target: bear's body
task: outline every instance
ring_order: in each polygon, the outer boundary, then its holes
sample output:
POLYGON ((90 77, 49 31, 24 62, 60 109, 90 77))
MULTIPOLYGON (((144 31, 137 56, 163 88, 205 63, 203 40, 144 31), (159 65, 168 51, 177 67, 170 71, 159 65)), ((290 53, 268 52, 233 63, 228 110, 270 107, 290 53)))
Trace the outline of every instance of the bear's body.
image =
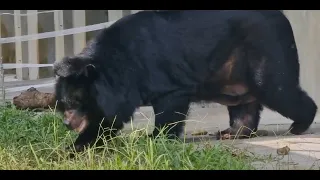
MULTIPOLYGON (((259 123, 260 115, 263 105, 294 121, 291 132, 295 134, 299 134, 307 130, 312 123, 318 107, 313 101, 299 86, 299 66, 297 50, 291 26, 286 17, 279 11, 203 10, 174 10, 172 11, 145 11, 124 17, 102 31, 93 39, 89 43, 81 53, 73 57, 66 57, 61 61, 55 64, 55 72, 59 77, 56 86, 56 97, 58 101, 58 110, 65 113, 65 123, 72 129, 76 129, 81 132, 75 143, 79 147, 90 143, 97 136, 99 125, 103 119, 102 126, 116 128, 115 132, 123 127, 123 123, 128 122, 134 111, 142 103, 151 103, 156 114, 154 135, 159 134, 158 129, 168 124, 184 120, 188 111, 190 102, 205 101, 217 102, 228 106, 230 118, 230 128, 220 133, 233 136, 242 125, 256 131, 259 123)), ((172 135, 180 135, 184 123, 180 122, 166 132, 172 135)), ((243 130, 241 134, 249 135, 251 131, 243 130)))

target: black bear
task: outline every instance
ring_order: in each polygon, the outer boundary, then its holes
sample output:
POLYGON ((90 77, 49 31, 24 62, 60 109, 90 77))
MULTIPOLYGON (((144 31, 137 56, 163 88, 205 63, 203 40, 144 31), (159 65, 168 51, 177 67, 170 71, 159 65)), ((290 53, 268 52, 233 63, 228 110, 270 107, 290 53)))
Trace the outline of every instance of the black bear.
POLYGON ((74 144, 80 152, 84 146, 89 145, 96 139, 100 126, 107 128, 112 128, 111 135, 115 135, 132 116, 136 108, 140 106, 142 102, 151 104, 156 115, 153 136, 159 134, 159 127, 170 126, 165 132, 172 137, 177 136, 182 132, 185 119, 191 102, 205 101, 210 102, 217 102, 227 106, 230 118, 230 128, 218 133, 218 138, 224 138, 235 134, 242 125, 250 129, 244 129, 240 135, 248 135, 253 131, 257 130, 263 105, 292 120, 291 133, 300 134, 307 130, 312 123, 317 111, 317 105, 299 85, 299 62, 296 44, 290 22, 280 11, 274 10, 257 11, 253 10, 164 10, 162 11, 144 11, 124 17, 102 31, 88 43, 82 52, 72 57, 65 57, 54 65, 54 72, 58 77, 55 89, 58 111, 62 112, 65 118, 64 122, 70 129, 79 131, 79 135, 74 144))

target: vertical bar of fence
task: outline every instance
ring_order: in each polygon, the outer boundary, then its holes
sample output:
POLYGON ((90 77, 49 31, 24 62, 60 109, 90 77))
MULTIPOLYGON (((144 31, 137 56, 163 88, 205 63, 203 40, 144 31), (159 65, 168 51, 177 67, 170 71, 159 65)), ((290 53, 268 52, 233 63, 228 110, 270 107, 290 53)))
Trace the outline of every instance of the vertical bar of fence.
MULTIPOLYGON (((80 27, 84 27, 86 24, 86 17, 85 10, 72 10, 72 18, 73 28, 80 27)), ((74 54, 81 52, 81 50, 85 47, 86 41, 86 33, 78 33, 73 35, 73 46, 74 54)))
POLYGON ((108 21, 115 21, 123 17, 123 10, 108 10, 108 21))
MULTIPOLYGON (((3 64, 2 49, 2 44, 0 44, 0 69, 1 73, 0 71, 1 77, 1 86, 2 100, 1 104, 4 105, 5 105, 5 93, 4 78, 4 69, 3 64)), ((1 38, 2 20, 2 16, 0 13, 0 38, 1 38)))
MULTIPOLYGON (((55 39, 55 61, 57 61, 61 60, 64 56, 64 36, 56 36, 55 39)), ((54 12, 54 25, 55 31, 59 31, 64 29, 63 22, 63 10, 59 10, 54 12)))
MULTIPOLYGON (((64 54, 64 36, 56 36, 55 39, 55 62, 58 61, 59 61, 63 58, 64 54)), ((54 12, 54 30, 57 31, 62 30, 64 29, 63 22, 63 10, 59 10, 54 12)), ((58 77, 56 76, 55 76, 56 78, 58 77)))
POLYGON ((0 57, 0 64, 1 78, 1 87, 2 99, 2 103, 0 104, 5 105, 5 93, 4 78, 4 70, 3 63, 3 59, 4 58, 0 57))
MULTIPOLYGON (((27 19, 28 34, 38 34, 38 13, 37 15, 38 10, 27 10, 27 13, 31 13, 32 14, 28 14, 27 19)), ((28 43, 28 63, 37 64, 39 64, 38 42, 38 39, 36 40, 29 40, 28 43)), ((37 67, 30 67, 29 70, 29 78, 30 80, 34 80, 39 78, 39 68, 37 67)))
MULTIPOLYGON (((21 15, 20 17, 21 10, 14 10, 14 32, 15 36, 20 36, 22 35, 21 26, 21 15)), ((22 60, 22 42, 20 41, 16 41, 15 44, 15 48, 16 64, 20 64, 23 63, 22 60)), ((23 68, 16 68, 16 76, 18 80, 22 80, 24 79, 23 74, 23 68)))

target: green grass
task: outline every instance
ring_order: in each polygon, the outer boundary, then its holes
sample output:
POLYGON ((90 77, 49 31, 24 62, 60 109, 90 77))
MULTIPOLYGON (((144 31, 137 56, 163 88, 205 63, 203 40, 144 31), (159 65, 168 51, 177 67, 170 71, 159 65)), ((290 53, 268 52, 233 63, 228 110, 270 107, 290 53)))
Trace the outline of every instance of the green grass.
POLYGON ((61 117, 53 112, 48 112, 41 115, 33 112, 16 110, 15 108, 0 108, 0 169, 18 169, 22 170, 31 169, 40 169, 44 170, 51 169, 113 169, 136 170, 143 169, 152 170, 157 169, 172 170, 176 169, 183 170, 215 169, 220 170, 239 170, 254 169, 250 165, 251 159, 243 154, 234 155, 229 148, 219 144, 212 146, 204 146, 204 148, 200 148, 200 144, 191 143, 187 144, 180 141, 161 138, 157 140, 152 140, 143 135, 144 130, 136 130, 128 134, 121 134, 110 141, 98 151, 98 148, 93 147, 86 150, 82 153, 76 154, 75 158, 70 158, 68 153, 64 150, 76 137, 75 133, 67 130, 61 122, 61 117))

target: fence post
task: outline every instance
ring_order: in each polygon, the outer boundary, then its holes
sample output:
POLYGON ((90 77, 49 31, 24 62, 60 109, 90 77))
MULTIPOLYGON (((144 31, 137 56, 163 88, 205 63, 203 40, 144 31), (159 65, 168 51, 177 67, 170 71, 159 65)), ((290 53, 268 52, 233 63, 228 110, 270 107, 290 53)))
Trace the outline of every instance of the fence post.
MULTIPOLYGON (((14 31, 15 36, 20 36, 22 35, 21 30, 21 16, 19 14, 22 12, 19 10, 14 10, 14 31)), ((20 64, 23 63, 22 60, 22 43, 21 41, 17 41, 16 43, 15 41, 15 48, 16 64, 20 64)), ((26 78, 24 77, 23 76, 23 69, 25 68, 16 68, 16 76, 18 80, 22 80, 26 78)))
MULTIPOLYGON (((55 61, 59 61, 63 58, 65 53, 64 52, 64 36, 59 36, 55 37, 55 61)), ((59 31, 64 29, 63 22, 63 10, 59 10, 54 12, 54 29, 55 31, 59 31)))
POLYGON ((123 17, 123 10, 108 10, 108 21, 114 21, 119 19, 123 17))
MULTIPOLYGON (((85 47, 86 41, 86 33, 78 33, 73 35, 73 46, 74 54, 76 54, 80 52, 85 47)), ((86 25, 85 12, 85 10, 72 10, 72 18, 73 28, 80 27, 82 27, 86 25)))
MULTIPOLYGON (((27 24, 28 34, 38 34, 38 13, 37 15, 38 10, 27 10, 27 13, 32 13, 32 14, 27 16, 27 20, 28 26, 27 24)), ((28 59, 29 63, 35 64, 39 64, 38 42, 38 40, 29 40, 28 43, 28 59)), ((30 67, 29 70, 29 79, 31 80, 35 80, 39 78, 39 68, 37 67, 30 67)))
POLYGON ((4 58, 0 57, 0 69, 1 73, 0 71, 1 77, 1 89, 2 99, 2 103, 0 104, 5 105, 5 93, 4 78, 4 70, 3 63, 3 59, 4 58))
MULTIPOLYGON (((1 77, 1 88, 2 100, 1 105, 5 105, 5 93, 4 78, 4 70, 3 65, 2 50, 2 44, 0 44, 0 69, 1 73, 0 71, 1 77)), ((1 32, 2 34, 1 28, 2 30, 2 15, 0 15, 0 39, 2 36, 1 32)))

